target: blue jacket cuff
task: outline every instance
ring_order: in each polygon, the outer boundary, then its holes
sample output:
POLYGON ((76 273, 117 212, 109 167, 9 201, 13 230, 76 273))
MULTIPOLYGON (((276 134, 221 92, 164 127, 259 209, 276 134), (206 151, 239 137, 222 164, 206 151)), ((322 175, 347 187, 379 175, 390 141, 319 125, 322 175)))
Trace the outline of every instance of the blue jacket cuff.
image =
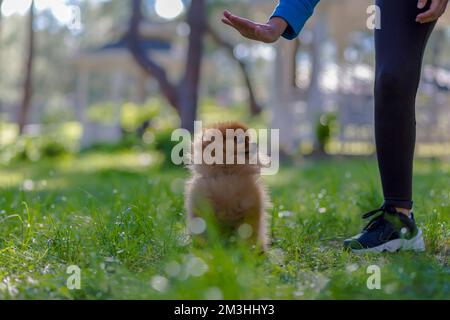
POLYGON ((295 39, 303 28, 308 19, 310 18, 313 13, 315 7, 320 0, 281 0, 279 4, 275 9, 271 17, 279 17, 283 19, 288 23, 288 27, 281 36, 289 40, 295 39))

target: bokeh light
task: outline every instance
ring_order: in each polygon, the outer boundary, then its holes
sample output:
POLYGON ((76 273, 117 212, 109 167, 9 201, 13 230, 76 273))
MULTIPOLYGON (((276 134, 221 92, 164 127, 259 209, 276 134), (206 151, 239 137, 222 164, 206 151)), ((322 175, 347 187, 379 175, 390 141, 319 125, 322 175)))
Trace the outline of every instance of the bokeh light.
POLYGON ((7 17, 15 14, 24 15, 26 14, 29 9, 31 5, 31 0, 23 0, 19 1, 15 0, 4 0, 1 7, 1 13, 2 15, 7 17))
POLYGON ((156 0, 155 5, 155 10, 158 15, 159 16, 163 18, 168 20, 173 19, 177 17, 182 13, 184 9, 184 5, 182 1, 180 0, 156 0))
MULTIPOLYGON (((38 13, 46 10, 50 11, 56 20, 61 24, 66 25, 70 25, 74 23, 74 19, 77 19, 75 9, 80 10, 77 6, 68 5, 64 0, 35 0, 34 3, 35 8, 38 13)), ((1 7, 1 14, 6 17, 14 15, 26 15, 31 5, 31 0, 4 0, 1 7)))

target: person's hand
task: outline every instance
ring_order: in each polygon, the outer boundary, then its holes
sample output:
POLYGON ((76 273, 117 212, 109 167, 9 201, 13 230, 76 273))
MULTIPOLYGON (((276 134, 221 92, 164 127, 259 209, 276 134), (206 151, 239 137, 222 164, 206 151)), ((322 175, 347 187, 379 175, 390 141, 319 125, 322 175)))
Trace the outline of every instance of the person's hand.
MULTIPOLYGON (((430 0, 431 1, 431 5, 430 7, 427 11, 420 14, 416 17, 416 22, 423 23, 428 23, 437 20, 445 11, 449 0, 430 0)), ((426 5, 429 0, 422 0, 418 0, 418 7, 419 9, 423 9, 426 5)))
POLYGON ((284 19, 278 17, 274 17, 269 20, 266 24, 257 23, 253 21, 231 14, 229 11, 225 11, 222 18, 222 22, 232 27, 238 31, 241 35, 249 39, 255 40, 267 43, 272 43, 278 40, 283 33, 286 29, 288 25, 284 19))

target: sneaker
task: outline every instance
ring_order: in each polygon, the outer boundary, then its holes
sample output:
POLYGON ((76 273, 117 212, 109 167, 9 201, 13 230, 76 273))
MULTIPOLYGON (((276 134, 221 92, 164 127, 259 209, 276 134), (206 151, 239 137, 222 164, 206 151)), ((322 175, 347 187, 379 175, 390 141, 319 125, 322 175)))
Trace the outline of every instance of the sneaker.
POLYGON ((417 227, 412 212, 410 218, 399 212, 394 208, 384 206, 376 210, 366 213, 363 218, 373 217, 361 233, 351 238, 344 241, 344 249, 359 253, 370 252, 381 252, 385 251, 394 252, 401 250, 425 251, 425 246, 421 230, 417 227))

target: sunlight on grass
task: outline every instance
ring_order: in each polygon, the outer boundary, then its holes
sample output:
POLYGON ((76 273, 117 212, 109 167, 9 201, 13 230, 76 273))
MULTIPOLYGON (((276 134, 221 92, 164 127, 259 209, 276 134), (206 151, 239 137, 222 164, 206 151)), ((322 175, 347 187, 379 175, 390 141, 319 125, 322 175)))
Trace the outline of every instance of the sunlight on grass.
POLYGON ((19 184, 23 179, 23 175, 19 172, 13 172, 5 170, 0 169, 0 186, 7 187, 13 186, 19 184))
POLYGON ((64 171, 69 172, 73 171, 90 172, 95 172, 101 170, 124 169, 140 171, 160 163, 162 159, 159 153, 153 152, 121 152, 113 155, 98 153, 89 154, 79 158, 71 159, 62 163, 59 167, 64 171))
MULTIPOLYGON (((109 299, 352 299, 431 299, 446 298, 450 293, 449 269, 450 223, 450 173, 447 162, 416 161, 416 217, 424 232, 427 251, 419 254, 411 253, 372 255, 356 255, 341 251, 343 238, 358 233, 365 222, 359 216, 367 209, 372 209, 382 202, 375 160, 341 160, 303 161, 300 166, 284 165, 278 175, 266 177, 273 203, 270 224, 272 247, 264 256, 240 243, 237 238, 194 241, 186 232, 183 198, 183 186, 187 173, 185 169, 163 165, 161 153, 137 151, 95 151, 35 163, 21 162, 0 169, 0 298, 109 299), (74 263, 82 269, 82 290, 68 290, 65 284, 67 279, 66 268, 74 263), (382 273, 382 290, 367 289, 367 268, 370 264, 379 266, 382 273)), ((207 224, 208 233, 213 231, 212 225, 207 224)))
POLYGON ((0 122, 0 147, 11 143, 15 140, 18 134, 18 128, 16 124, 10 123, 5 123, 1 121, 0 122))

